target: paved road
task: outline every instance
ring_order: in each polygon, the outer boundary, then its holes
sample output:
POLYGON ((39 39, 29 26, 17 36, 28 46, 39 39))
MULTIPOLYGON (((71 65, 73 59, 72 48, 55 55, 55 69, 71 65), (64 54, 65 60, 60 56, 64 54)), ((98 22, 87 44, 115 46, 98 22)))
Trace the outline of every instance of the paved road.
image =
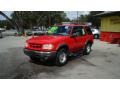
POLYGON ((105 79, 110 78, 108 79, 115 78, 120 78, 120 47, 118 47, 118 45, 107 44, 107 43, 96 40, 95 41, 94 45, 93 45, 91 54, 87 56, 81 56, 73 57, 68 63, 68 64, 62 67, 58 67, 49 62, 45 64, 44 64, 40 62, 36 62, 34 63, 30 61, 29 57, 25 56, 23 52, 24 43, 26 39, 25 37, 17 37, 9 36, 2 39, 0 39, 0 78, 54 78, 60 78, 67 79, 65 78, 72 79, 70 78, 76 79, 77 78, 82 79, 80 78, 89 79, 105 79))

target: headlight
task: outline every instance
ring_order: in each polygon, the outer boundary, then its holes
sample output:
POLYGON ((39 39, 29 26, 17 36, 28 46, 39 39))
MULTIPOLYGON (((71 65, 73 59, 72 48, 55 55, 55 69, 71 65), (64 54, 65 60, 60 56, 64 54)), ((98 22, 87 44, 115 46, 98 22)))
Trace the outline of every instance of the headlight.
POLYGON ((28 43, 25 43, 25 47, 28 47, 28 43))
POLYGON ((42 49, 52 49, 53 47, 53 45, 51 44, 44 44, 42 47, 42 49))

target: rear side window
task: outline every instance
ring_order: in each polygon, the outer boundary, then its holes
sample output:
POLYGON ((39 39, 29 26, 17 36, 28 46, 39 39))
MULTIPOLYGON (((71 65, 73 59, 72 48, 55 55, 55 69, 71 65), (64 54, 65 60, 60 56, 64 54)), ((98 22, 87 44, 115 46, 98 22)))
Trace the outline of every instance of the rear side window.
POLYGON ((90 28, 91 27, 85 27, 86 30, 88 34, 92 34, 92 32, 90 28))

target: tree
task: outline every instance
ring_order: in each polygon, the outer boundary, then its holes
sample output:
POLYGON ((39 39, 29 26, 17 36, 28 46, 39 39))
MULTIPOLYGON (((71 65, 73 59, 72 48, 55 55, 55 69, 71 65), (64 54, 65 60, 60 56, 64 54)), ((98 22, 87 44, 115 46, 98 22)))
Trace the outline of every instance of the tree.
POLYGON ((32 12, 28 11, 27 12, 25 11, 14 11, 11 15, 13 21, 18 25, 19 29, 19 33, 24 34, 24 29, 29 28, 31 28, 32 27, 35 20, 34 21, 34 16, 32 12))
POLYGON ((91 22, 92 23, 92 27, 94 27, 99 28, 100 24, 100 18, 96 17, 95 16, 95 15, 103 12, 104 11, 92 11, 87 15, 81 15, 77 18, 72 21, 73 22, 80 22, 78 23, 91 22))
POLYGON ((88 16, 89 15, 80 15, 79 20, 79 22, 87 22, 88 16))
POLYGON ((8 20, 0 20, 0 27, 2 28, 11 29, 13 27, 9 22, 8 20))
POLYGON ((98 28, 99 28, 100 24, 100 18, 96 17, 95 16, 95 15, 103 12, 104 11, 91 11, 88 16, 88 20, 86 21, 91 22, 92 22, 92 26, 98 28))
POLYGON ((65 20, 68 20, 68 18, 67 18, 65 13, 62 11, 14 11, 11 16, 13 21, 18 25, 20 29, 20 33, 24 33, 24 29, 27 28, 33 28, 35 26, 39 27, 43 26, 47 27, 51 25, 53 25, 57 23, 60 23, 65 20))
POLYGON ((79 23, 83 23, 87 22, 88 18, 88 15, 81 15, 79 16, 72 21, 72 22, 79 23))

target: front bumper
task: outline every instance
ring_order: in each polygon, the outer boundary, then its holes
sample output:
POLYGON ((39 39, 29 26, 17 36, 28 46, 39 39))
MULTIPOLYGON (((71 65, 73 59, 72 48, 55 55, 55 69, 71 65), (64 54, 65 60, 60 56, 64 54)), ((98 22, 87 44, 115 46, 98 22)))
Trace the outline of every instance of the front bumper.
POLYGON ((37 57, 37 58, 45 60, 53 58, 56 56, 56 51, 49 52, 37 51, 31 50, 24 48, 24 52, 27 56, 32 57, 37 57))

